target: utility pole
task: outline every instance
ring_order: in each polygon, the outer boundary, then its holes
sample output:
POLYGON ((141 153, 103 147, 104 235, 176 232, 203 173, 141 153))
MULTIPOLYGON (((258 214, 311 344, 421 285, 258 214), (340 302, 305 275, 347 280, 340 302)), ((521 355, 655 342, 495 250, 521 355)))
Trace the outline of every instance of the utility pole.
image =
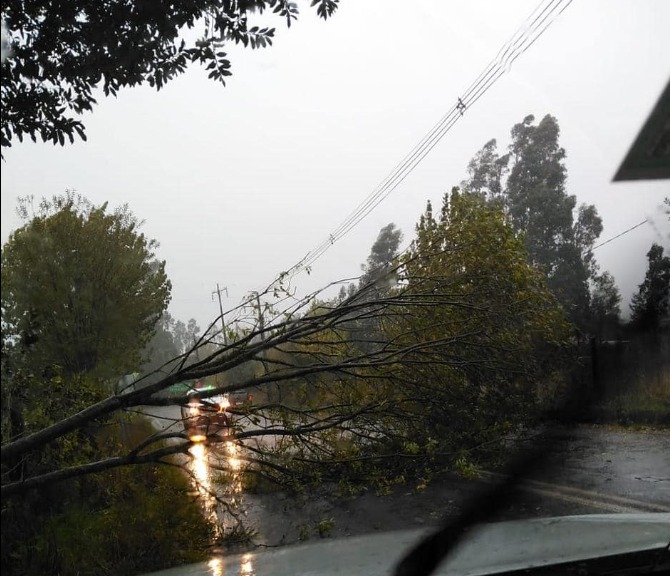
MULTIPOLYGON (((258 324, 260 335, 261 342, 265 342, 264 325, 264 316, 263 311, 261 305, 260 294, 256 291, 250 292, 255 298, 257 306, 258 318, 258 324)), ((261 363, 263 367, 264 376, 269 373, 266 357, 266 351, 262 349, 259 355, 261 363)), ((278 383, 274 384, 278 387, 278 383)))
MULTIPOLYGON (((257 306, 258 318, 259 335, 262 343, 265 339, 264 328, 264 315, 261 306, 260 296, 258 292, 255 291, 251 293, 255 298, 257 306)), ((263 365, 265 369, 265 373, 267 373, 267 368, 265 362, 265 351, 262 351, 261 354, 263 365)))
POLYGON ((221 297, 221 292, 225 291, 227 298, 228 296, 228 291, 227 287, 221 288, 217 282, 217 290, 212 292, 212 299, 214 298, 214 294, 217 294, 220 310, 220 316, 221 320, 224 343, 227 347, 227 339, 226 328, 224 320, 224 315, 221 297))
POLYGON ((251 293, 256 296, 255 297, 257 304, 258 315, 259 325, 261 340, 264 340, 264 336, 263 332, 264 326, 264 319, 263 312, 261 306, 260 296, 258 292, 255 291, 251 293))

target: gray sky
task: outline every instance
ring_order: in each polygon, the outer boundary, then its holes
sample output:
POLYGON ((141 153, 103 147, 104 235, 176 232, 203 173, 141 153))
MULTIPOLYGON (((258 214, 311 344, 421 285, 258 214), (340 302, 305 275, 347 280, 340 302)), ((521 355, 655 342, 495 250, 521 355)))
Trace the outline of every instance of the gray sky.
MULTIPOLYGON (((252 290, 260 290, 330 235, 456 102, 526 17, 534 10, 540 0, 472 0, 467 2, 378 0, 344 0, 333 19, 323 22, 303 1, 301 19, 288 31, 279 19, 274 47, 258 51, 230 48, 234 71, 225 88, 209 80, 197 67, 159 92, 147 88, 123 90, 117 98, 100 99, 93 113, 85 117, 89 141, 63 147, 25 142, 6 150, 2 171, 2 241, 19 225, 16 197, 32 193, 37 199, 75 189, 97 205, 109 200, 112 207, 127 203, 138 218, 145 220, 144 233, 160 242, 159 257, 167 261, 167 272, 173 283, 172 315, 184 321, 194 317, 203 328, 218 315, 218 302, 211 297, 218 283, 229 290, 223 306, 232 307, 252 290)), ((601 267, 611 271, 627 301, 647 270, 645 255, 653 241, 668 247, 670 228, 659 207, 670 192, 669 181, 612 183, 613 175, 670 75, 670 3, 666 0, 575 0, 545 33, 463 117, 409 177, 381 205, 315 263, 311 274, 297 275, 293 282, 301 294, 341 278, 358 275, 381 226, 395 221, 410 242, 416 222, 428 199, 439 206, 443 193, 464 179, 468 161, 490 137, 506 147, 511 127, 529 114, 557 116, 561 129, 561 143, 567 152, 568 190, 579 202, 594 203, 605 223, 601 242, 648 218, 648 223, 595 251, 601 267)))

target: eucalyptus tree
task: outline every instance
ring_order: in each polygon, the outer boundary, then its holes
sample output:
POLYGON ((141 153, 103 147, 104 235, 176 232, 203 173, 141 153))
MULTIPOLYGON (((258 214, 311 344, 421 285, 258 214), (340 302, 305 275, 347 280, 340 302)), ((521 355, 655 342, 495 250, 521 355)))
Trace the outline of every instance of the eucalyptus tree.
POLYGON ((534 115, 528 115, 511 129, 511 141, 505 154, 499 154, 496 140, 490 140, 474 157, 468 165, 468 178, 462 184, 464 190, 480 194, 490 202, 504 206, 507 217, 515 230, 523 233, 529 261, 543 270, 549 286, 564 307, 571 321, 586 331, 590 323, 590 285, 596 281, 598 266, 593 255, 594 246, 604 227, 595 206, 582 204, 578 208, 576 197, 567 192, 566 150, 559 143, 560 129, 557 119, 548 114, 536 124, 534 115))
POLYGON ((381 228, 375 241, 373 244, 365 265, 363 265, 363 275, 361 276, 360 283, 362 285, 379 280, 385 276, 392 267, 395 259, 397 257, 400 244, 402 240, 402 232, 394 223, 390 223, 382 228, 381 228))

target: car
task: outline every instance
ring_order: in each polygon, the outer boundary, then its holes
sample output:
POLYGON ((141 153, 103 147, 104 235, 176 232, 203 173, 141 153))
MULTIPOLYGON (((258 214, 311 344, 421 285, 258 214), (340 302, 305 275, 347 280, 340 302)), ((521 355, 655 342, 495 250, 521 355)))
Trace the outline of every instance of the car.
POLYGON ((224 396, 215 396, 205 399, 201 398, 202 389, 192 389, 187 395, 189 402, 181 406, 181 413, 184 429, 190 440, 194 442, 203 442, 212 437, 217 438, 230 436, 232 429, 232 420, 230 414, 226 412, 228 402, 224 396))
POLYGON ((233 391, 225 395, 228 400, 230 407, 239 407, 248 406, 253 403, 253 395, 250 393, 243 390, 233 391))

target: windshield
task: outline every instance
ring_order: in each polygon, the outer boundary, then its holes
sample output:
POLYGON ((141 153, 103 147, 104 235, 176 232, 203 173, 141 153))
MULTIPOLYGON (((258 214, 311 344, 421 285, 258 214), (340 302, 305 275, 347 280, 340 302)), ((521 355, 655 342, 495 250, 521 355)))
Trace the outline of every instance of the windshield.
MULTIPOLYGON (((2 566, 14 574, 139 574, 209 560, 213 576, 230 554, 242 554, 240 573, 253 574, 257 555, 268 549, 416 529, 421 535, 442 533, 429 556, 436 566, 475 524, 606 514, 670 513, 670 205, 668 160, 669 4, 664 1, 479 0, 465 3, 343 0, 173 3, 26 3, 3 2, 2 121, 2 566)), ((387 554, 389 571, 413 548, 411 541, 387 554)))

